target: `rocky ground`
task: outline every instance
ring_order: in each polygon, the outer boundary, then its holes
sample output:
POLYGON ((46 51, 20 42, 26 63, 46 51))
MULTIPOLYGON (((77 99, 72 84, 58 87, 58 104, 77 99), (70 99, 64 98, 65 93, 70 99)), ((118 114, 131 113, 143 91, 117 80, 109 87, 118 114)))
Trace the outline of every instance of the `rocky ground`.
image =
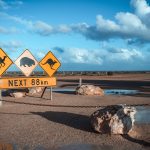
MULTIPOLYGON (((5 146, 5 148, 9 149, 34 150, 47 150, 51 149, 70 150, 95 150, 108 149, 112 150, 121 149, 135 149, 139 150, 144 149, 148 150, 150 147, 150 127, 149 123, 136 124, 133 131, 128 135, 116 135, 100 134, 93 131, 90 124, 90 115, 99 108, 103 106, 118 104, 137 105, 141 105, 145 107, 145 109, 150 109, 150 76, 146 75, 134 75, 130 76, 128 75, 120 77, 121 76, 103 77, 83 77, 83 82, 92 84, 100 86, 104 89, 109 88, 136 89, 141 91, 141 94, 131 95, 106 95, 101 97, 99 96, 87 96, 77 95, 73 92, 53 92, 53 100, 51 101, 49 100, 50 96, 49 90, 46 91, 43 98, 39 98, 40 94, 34 95, 29 95, 24 98, 16 99, 5 95, 3 98, 3 103, 0 109, 0 149, 5 146)), ((58 86, 62 88, 72 88, 77 86, 79 81, 80 76, 76 77, 58 77, 58 86)))

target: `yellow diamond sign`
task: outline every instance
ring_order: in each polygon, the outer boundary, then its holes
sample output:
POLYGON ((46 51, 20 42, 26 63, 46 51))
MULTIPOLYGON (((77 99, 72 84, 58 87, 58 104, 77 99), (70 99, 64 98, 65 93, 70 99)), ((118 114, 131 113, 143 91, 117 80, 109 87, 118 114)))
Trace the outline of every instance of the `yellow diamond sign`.
POLYGON ((42 68, 43 68, 48 75, 51 76, 54 74, 61 65, 61 64, 58 59, 54 56, 52 52, 49 51, 46 55, 39 63, 39 64, 41 67, 42 68))
POLYGON ((12 61, 4 51, 0 48, 0 76, 6 71, 13 62, 12 61))

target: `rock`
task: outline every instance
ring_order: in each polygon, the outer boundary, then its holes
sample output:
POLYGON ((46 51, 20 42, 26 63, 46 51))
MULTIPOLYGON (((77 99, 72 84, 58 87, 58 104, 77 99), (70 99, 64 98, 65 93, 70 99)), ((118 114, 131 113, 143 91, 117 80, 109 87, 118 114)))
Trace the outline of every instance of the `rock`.
POLYGON ((25 97, 25 92, 12 92, 14 93, 10 93, 10 96, 17 98, 20 98, 25 97))
POLYGON ((122 108, 121 106, 117 105, 113 106, 108 106, 102 109, 98 110, 91 115, 91 124, 95 131, 102 133, 110 133, 110 130, 109 123, 112 117, 118 110, 122 108))
POLYGON ((21 98, 26 96, 26 92, 27 94, 29 90, 27 89, 10 89, 6 91, 7 95, 17 98, 21 98))
POLYGON ((121 108, 123 109, 118 110, 116 114, 111 118, 110 122, 109 126, 110 124, 111 129, 111 133, 116 134, 127 134, 132 128, 134 124, 134 116, 136 112, 136 111, 134 107, 126 107, 128 106, 121 108))
POLYGON ((2 100, 0 100, 0 106, 2 106, 2 100))
POLYGON ((33 94, 31 95, 42 92, 44 88, 42 87, 33 87, 35 88, 30 88, 29 90, 29 94, 33 94))
POLYGON ((132 128, 134 124, 134 116, 136 112, 136 109, 133 107, 128 107, 124 105, 114 105, 112 106, 108 106, 102 109, 98 110, 91 115, 91 124, 94 130, 100 133, 120 134, 127 134, 132 128))
POLYGON ((82 85, 76 88, 76 94, 81 95, 98 95, 103 96, 104 94, 104 92, 100 87, 92 85, 82 85))

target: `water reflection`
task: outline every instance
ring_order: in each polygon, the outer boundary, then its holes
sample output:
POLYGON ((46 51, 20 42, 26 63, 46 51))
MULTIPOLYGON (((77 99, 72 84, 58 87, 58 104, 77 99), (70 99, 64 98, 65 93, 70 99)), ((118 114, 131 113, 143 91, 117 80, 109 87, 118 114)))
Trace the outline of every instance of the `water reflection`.
POLYGON ((130 95, 131 93, 131 95, 139 93, 139 91, 135 90, 119 89, 107 89, 103 91, 106 93, 104 94, 109 95, 130 95))
POLYGON ((137 113, 135 115, 135 123, 142 124, 142 123, 145 124, 150 123, 150 107, 138 106, 136 106, 137 113))
MULTIPOLYGON (((138 90, 134 90, 120 89, 105 89, 104 91, 105 95, 133 95, 139 93, 139 91, 138 90)), ((65 92, 70 93, 68 92, 74 93, 75 91, 75 89, 73 88, 54 88, 53 90, 54 92, 65 93, 65 92)))

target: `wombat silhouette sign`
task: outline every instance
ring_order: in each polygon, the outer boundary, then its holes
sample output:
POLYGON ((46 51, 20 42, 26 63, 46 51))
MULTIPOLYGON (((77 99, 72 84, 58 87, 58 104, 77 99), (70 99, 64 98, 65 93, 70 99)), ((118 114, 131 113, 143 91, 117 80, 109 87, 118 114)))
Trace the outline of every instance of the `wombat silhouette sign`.
POLYGON ((15 62, 16 66, 22 71, 25 76, 29 76, 38 64, 38 63, 29 50, 25 50, 18 58, 15 62))
POLYGON ((61 64, 57 58, 56 58, 52 52, 48 52, 45 56, 39 63, 40 66, 42 66, 40 67, 44 69, 47 74, 51 77, 57 70, 61 65, 61 64))
POLYGON ((2 49, 0 47, 0 76, 6 71, 13 62, 12 61, 2 49))
POLYGON ((24 58, 21 58, 20 62, 20 66, 24 66, 24 67, 28 66, 29 67, 33 65, 35 65, 35 61, 33 59, 26 57, 22 57, 24 58))

